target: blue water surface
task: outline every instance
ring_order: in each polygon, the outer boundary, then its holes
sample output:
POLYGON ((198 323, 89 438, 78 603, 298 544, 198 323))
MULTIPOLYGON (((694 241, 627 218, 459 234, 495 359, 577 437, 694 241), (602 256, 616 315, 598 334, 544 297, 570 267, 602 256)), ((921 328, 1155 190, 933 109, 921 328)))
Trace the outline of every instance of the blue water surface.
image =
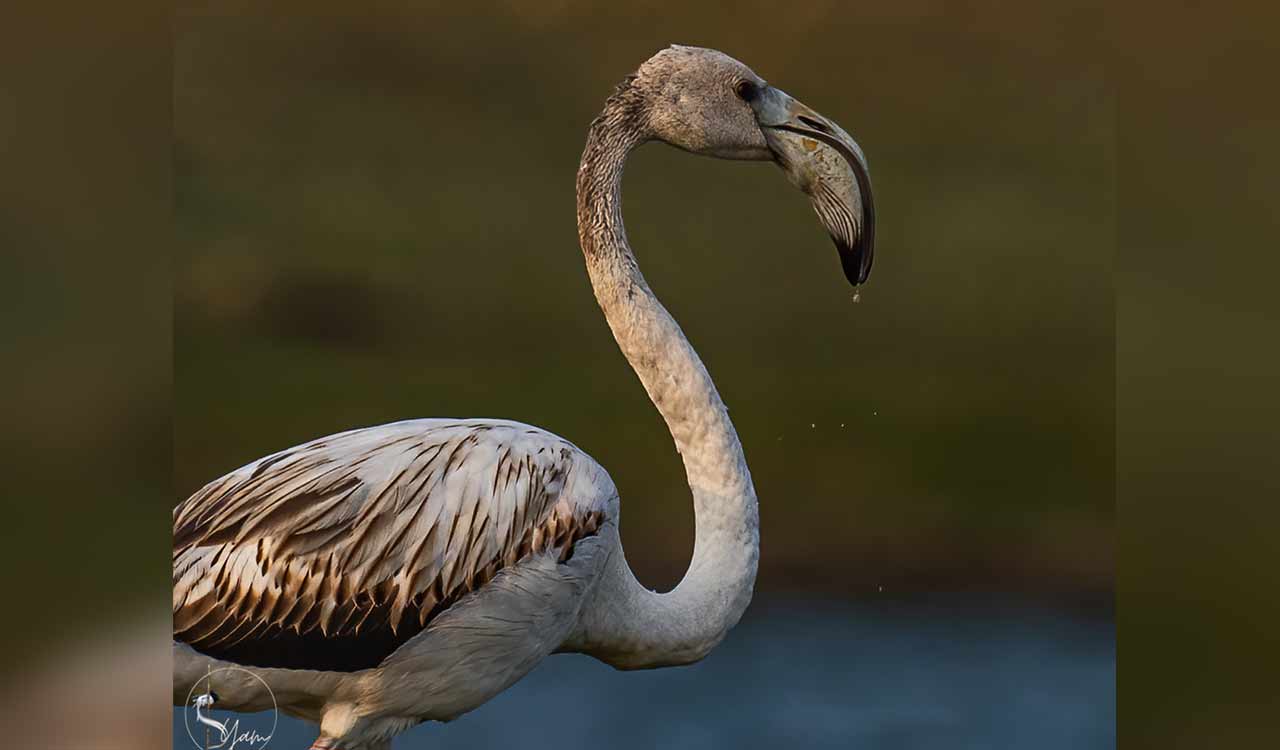
MULTIPOLYGON (((1115 748, 1115 646, 1113 617, 1108 613, 1082 613, 982 599, 948 596, 842 604, 775 599, 755 602, 745 619, 705 661, 689 667, 622 673, 584 656, 552 656, 525 679, 484 706, 448 724, 423 724, 398 737, 393 748, 538 750, 607 747, 617 750, 736 748, 862 748, 904 750, 1023 748, 1039 750, 1115 748)), ((270 748, 305 749, 316 736, 316 727, 281 715, 270 748)), ((175 711, 174 748, 190 748, 181 710, 175 711)))

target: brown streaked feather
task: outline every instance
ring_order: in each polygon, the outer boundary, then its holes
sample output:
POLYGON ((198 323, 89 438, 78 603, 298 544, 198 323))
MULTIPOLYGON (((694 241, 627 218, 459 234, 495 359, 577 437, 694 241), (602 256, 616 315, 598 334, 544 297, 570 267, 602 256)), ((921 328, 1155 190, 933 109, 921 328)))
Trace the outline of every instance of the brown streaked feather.
POLYGON ((509 423, 420 420, 335 435, 269 456, 208 484, 174 511, 174 637, 204 654, 252 666, 347 671, 374 667, 459 599, 525 557, 544 551, 568 561, 574 543, 598 529, 604 519, 604 498, 570 498, 563 491, 576 462, 587 460, 576 448, 554 436, 509 423))

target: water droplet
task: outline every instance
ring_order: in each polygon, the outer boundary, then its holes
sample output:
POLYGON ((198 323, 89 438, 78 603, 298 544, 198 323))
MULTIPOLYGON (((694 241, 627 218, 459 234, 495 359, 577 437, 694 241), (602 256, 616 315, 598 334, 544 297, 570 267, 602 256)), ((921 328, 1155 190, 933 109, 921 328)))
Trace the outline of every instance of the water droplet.
POLYGON ((860 302, 860 292, 856 289, 851 298, 852 302, 856 304, 860 302))
POLYGON ((811 426, 811 430, 812 429, 816 427, 816 425, 815 423, 811 423, 810 428, 811 426))

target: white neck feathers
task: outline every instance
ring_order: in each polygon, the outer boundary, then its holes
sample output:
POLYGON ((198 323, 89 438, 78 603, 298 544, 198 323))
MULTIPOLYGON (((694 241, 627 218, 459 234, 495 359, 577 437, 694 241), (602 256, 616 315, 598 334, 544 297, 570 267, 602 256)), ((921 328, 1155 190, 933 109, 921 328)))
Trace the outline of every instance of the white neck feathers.
POLYGON ((669 593, 657 594, 639 585, 620 551, 611 558, 583 614, 582 624, 573 646, 620 668, 641 668, 688 663, 702 658, 737 623, 751 598, 758 562, 758 513, 756 495, 737 434, 709 374, 683 332, 646 283, 628 243, 621 215, 621 182, 625 160, 632 149, 647 140, 642 109, 620 89, 592 126, 577 177, 579 236, 594 292, 616 341, 666 423, 684 463, 694 503, 697 534, 691 564, 682 581, 669 593))

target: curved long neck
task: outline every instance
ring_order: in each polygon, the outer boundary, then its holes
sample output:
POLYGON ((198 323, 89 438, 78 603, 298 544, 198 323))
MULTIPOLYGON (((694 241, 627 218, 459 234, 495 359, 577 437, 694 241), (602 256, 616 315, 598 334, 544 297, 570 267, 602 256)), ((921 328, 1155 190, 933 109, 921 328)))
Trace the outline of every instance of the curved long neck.
POLYGON ((683 461, 694 503, 696 535, 691 565, 676 589, 664 594, 653 593, 637 582, 620 548, 606 565, 589 605, 585 607, 577 648, 621 668, 640 668, 687 663, 701 659, 737 623, 751 598, 758 562, 758 512, 756 495, 736 431, 709 374, 683 332, 646 283, 628 243, 621 213, 621 185, 624 163, 631 150, 647 139, 631 110, 615 95, 591 129, 577 177, 577 213, 579 237, 593 289, 618 345, 666 423, 683 461))

